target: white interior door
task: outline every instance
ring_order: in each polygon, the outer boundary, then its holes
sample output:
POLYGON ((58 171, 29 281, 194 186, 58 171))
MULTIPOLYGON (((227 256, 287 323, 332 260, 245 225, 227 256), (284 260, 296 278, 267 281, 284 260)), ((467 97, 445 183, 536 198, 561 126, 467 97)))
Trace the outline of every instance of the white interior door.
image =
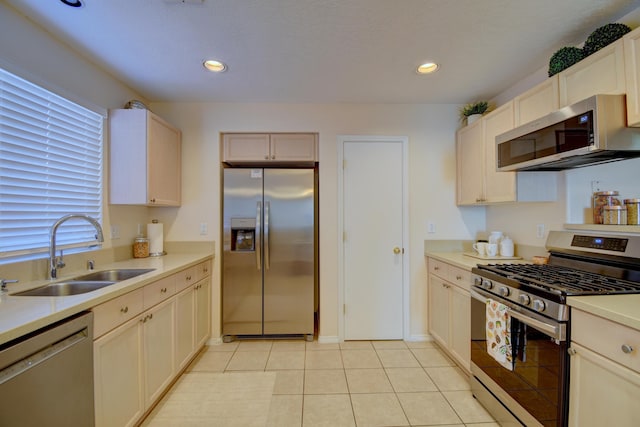
POLYGON ((344 319, 344 340, 379 339, 403 339, 404 251, 403 246, 405 197, 404 180, 405 150, 402 139, 382 139, 378 137, 362 137, 355 140, 344 140, 342 145, 344 170, 342 175, 343 239, 344 319))

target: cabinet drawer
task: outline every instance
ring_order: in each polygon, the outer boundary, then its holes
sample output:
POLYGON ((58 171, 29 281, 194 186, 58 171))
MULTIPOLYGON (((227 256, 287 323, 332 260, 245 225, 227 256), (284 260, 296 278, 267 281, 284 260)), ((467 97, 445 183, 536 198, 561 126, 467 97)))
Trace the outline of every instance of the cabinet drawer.
POLYGON ((191 285, 197 282, 197 267, 199 266, 194 266, 179 272, 174 275, 176 278, 176 292, 179 292, 191 285))
POLYGON ((600 354, 637 372, 640 372, 640 331, 628 327, 581 311, 572 309, 572 340, 587 347, 600 354), (622 349, 623 346, 628 346, 632 349, 629 353, 625 353, 622 349))
POLYGON ((175 294, 176 290, 175 282, 176 280, 175 274, 159 280, 158 281, 148 285, 143 288, 143 294, 144 308, 145 310, 161 302, 175 294))
POLYGON ((196 281, 200 281, 206 277, 210 276, 211 272, 211 263, 210 261, 206 261, 204 262, 199 264, 195 266, 196 270, 196 281))
POLYGON ((448 276, 449 266, 447 263, 431 258, 429 258, 428 265, 429 273, 437 276, 443 279, 448 280, 448 276))
POLYGON ((138 290, 128 293, 99 305, 93 308, 94 316, 94 339, 113 329, 123 323, 133 318, 143 311, 143 288, 138 290))
POLYGON ((470 290, 471 276, 471 272, 467 270, 457 267, 450 265, 448 267, 448 281, 468 291, 470 290))

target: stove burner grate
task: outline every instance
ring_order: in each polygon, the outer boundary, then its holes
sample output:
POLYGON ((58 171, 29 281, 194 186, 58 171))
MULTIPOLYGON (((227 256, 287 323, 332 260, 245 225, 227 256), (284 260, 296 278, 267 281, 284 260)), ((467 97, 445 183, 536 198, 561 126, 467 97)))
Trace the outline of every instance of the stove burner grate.
POLYGON ((640 283, 576 269, 564 266, 527 264, 491 264, 477 266, 481 269, 490 271, 500 276, 531 286, 543 289, 554 294, 571 295, 619 294, 640 292, 640 283))

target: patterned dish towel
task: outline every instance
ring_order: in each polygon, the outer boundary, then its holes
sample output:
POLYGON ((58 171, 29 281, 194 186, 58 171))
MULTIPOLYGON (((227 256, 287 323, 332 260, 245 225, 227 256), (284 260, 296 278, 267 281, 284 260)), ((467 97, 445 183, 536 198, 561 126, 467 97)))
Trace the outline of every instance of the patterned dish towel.
POLYGON ((486 334, 487 352, 499 363, 508 370, 513 370, 512 348, 511 341, 511 317, 508 313, 508 308, 504 305, 491 299, 486 299, 486 334))

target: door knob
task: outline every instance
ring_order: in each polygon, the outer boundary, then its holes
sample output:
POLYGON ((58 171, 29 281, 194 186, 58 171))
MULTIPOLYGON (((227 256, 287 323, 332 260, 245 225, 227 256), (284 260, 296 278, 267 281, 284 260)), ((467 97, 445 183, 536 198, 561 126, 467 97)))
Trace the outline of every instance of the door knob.
POLYGON ((393 251, 395 255, 396 254, 400 254, 401 253, 401 249, 398 247, 394 247, 393 251))

